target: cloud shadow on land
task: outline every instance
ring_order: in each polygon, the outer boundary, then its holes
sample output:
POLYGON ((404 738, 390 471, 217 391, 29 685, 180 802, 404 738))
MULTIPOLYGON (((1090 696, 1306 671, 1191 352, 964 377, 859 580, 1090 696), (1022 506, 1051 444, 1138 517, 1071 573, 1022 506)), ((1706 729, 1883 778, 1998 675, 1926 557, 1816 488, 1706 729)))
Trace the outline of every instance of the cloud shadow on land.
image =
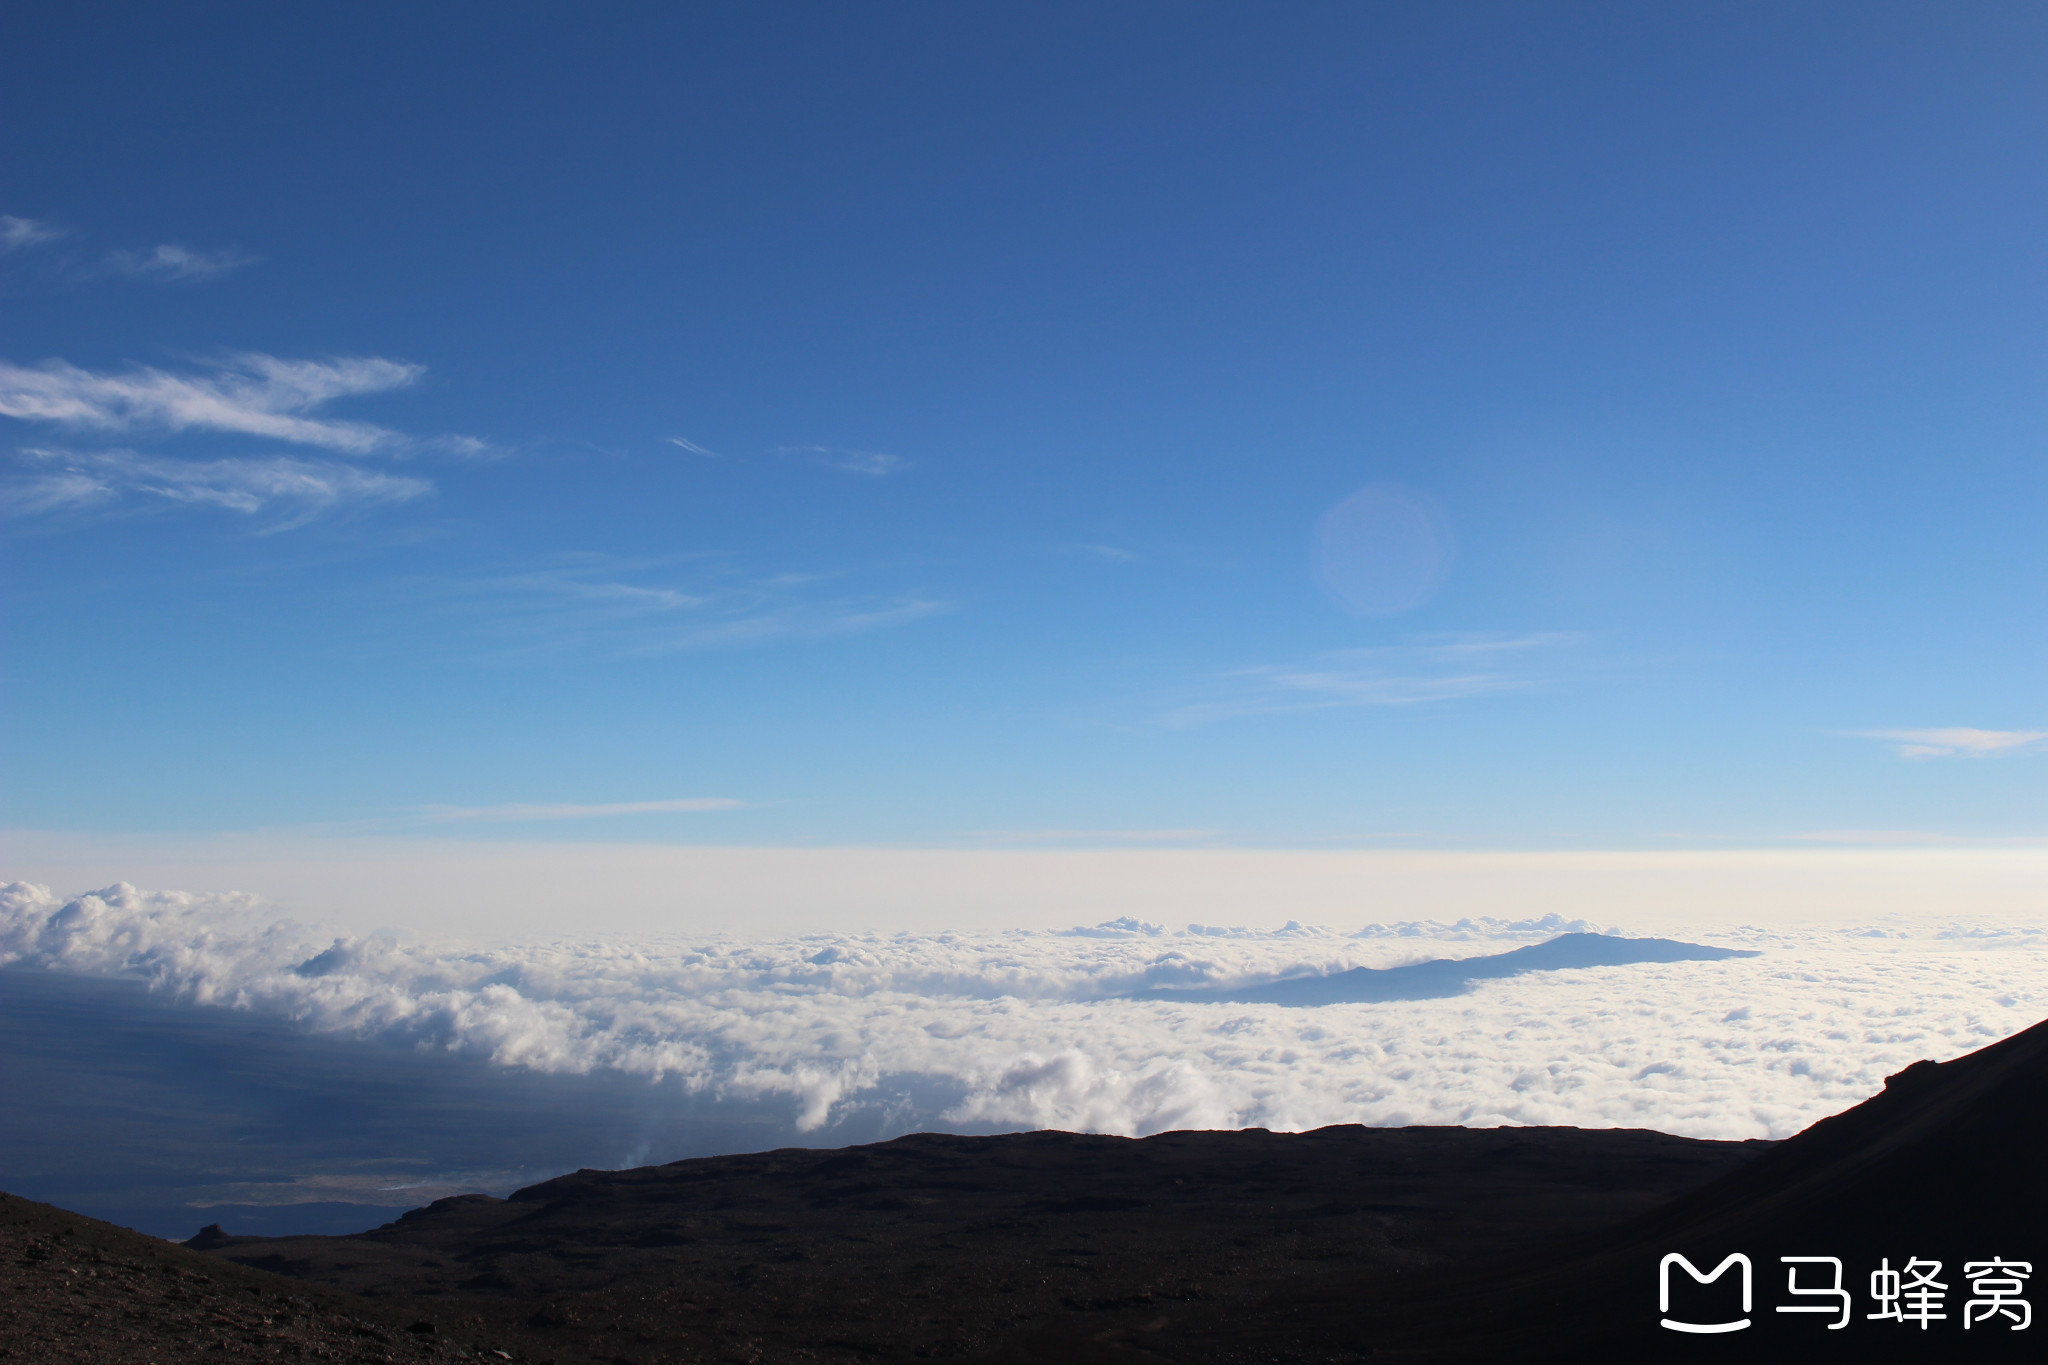
POLYGON ((837 1146, 895 1136, 909 1116, 956 1102, 924 1078, 881 1076, 871 1097, 816 1133, 798 1131, 793 1098, 691 1093, 676 1083, 615 1071, 549 1075, 448 1052, 309 1033, 284 1019, 178 1002, 135 981, 39 970, 0 969, 0 1188, 161 1236, 185 1237, 207 1222, 251 1233, 345 1233, 372 1227, 433 1199, 469 1191, 500 1193, 577 1168, 616 1168, 788 1146, 837 1146))
POLYGON ((1529 972, 1650 963, 1721 960, 1759 955, 1753 951, 1727 949, 1656 938, 1627 938, 1591 933, 1571 933, 1505 953, 1465 959, 1438 959, 1392 968, 1356 968, 1332 974, 1216 988, 1151 990, 1132 993, 1131 998, 1181 1002, 1260 1003, 1305 1007, 1344 1003, 1374 1003, 1445 998, 1466 993, 1475 981, 1516 976, 1529 972))

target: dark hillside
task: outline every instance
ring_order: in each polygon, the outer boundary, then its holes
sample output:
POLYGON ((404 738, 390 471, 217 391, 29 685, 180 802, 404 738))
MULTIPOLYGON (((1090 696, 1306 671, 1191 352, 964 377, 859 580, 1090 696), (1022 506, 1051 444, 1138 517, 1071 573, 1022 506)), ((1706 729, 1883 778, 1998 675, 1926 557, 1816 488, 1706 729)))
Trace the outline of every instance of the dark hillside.
MULTIPOLYGON (((2023 1299, 2037 1306, 2048 1269, 2048 1174, 2038 1158, 2048 1122, 2048 1023, 1947 1063, 1919 1062, 1891 1078, 1879 1095, 1772 1148, 1756 1160, 1653 1212, 1539 1262, 1501 1263, 1422 1276, 1409 1301, 1374 1311, 1366 1327, 1383 1355, 1394 1358, 1491 1360, 1507 1352, 1544 1359, 1585 1359, 1610 1353, 1766 1361, 1999 1359, 2038 1358, 2043 1340, 2034 1325, 2013 1331, 2011 1315, 1963 1327, 1970 1262, 2020 1261, 2033 1269, 2023 1299), (1721 1337, 1687 1336, 1660 1328, 1656 1284, 1661 1259, 1675 1251, 1707 1272, 1733 1251, 1752 1258, 1756 1304, 1750 1328, 1721 1337), (1872 1318, 1871 1277, 1886 1261, 1894 1271, 1914 1259, 1941 1262, 1941 1320, 1925 1325, 1872 1318), (1779 1305, 1793 1304, 1780 1256, 1837 1256, 1852 1303, 1848 1326, 1831 1331, 1832 1315, 1778 1314, 1779 1305)), ((1248 1350, 1278 1334, 1316 1343, 1359 1324, 1320 1292, 1280 1295, 1270 1306, 1212 1331, 1248 1350)), ((1698 1300, 1701 1319, 1734 1316, 1711 1311, 1681 1277, 1678 1294, 1698 1300)))
POLYGON ((245 1269, 151 1237, 0 1193, 0 1360, 23 1365, 128 1365, 143 1361, 299 1360, 413 1362, 473 1359, 496 1344, 444 1324, 429 1324, 417 1318, 403 1321, 359 1299, 245 1269))
POLYGON ((528 1355, 566 1361, 959 1359, 1001 1353, 1050 1358, 1188 1340, 1176 1330, 1194 1313, 1235 1315, 1288 1291, 1318 1285, 1345 1297, 1392 1294, 1424 1267, 1483 1248, 1524 1250, 1569 1233, 1615 1225, 1750 1160, 1768 1144, 1708 1143, 1631 1130, 1348 1127, 1304 1133, 1181 1132, 1139 1140, 1047 1132, 993 1137, 921 1135, 841 1151, 786 1150, 618 1172, 580 1172, 496 1200, 477 1195, 443 1201, 373 1232, 338 1238, 207 1240, 212 1254, 442 1316, 481 1316, 528 1355))

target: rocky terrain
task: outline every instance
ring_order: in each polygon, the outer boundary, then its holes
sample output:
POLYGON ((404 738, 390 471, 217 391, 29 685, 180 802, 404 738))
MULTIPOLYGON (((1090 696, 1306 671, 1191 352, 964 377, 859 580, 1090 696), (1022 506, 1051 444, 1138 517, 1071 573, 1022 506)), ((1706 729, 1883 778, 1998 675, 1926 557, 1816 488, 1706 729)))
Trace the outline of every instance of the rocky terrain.
POLYGON ((450 1197, 356 1236, 260 1238, 209 1227, 181 1248, 17 1199, 0 1204, 0 1353, 7 1360, 508 1358, 536 1362, 1011 1360, 1225 1362, 1680 1358, 1753 1361, 2014 1359, 2035 1354, 2017 1311, 1963 1328, 1964 1262, 1992 1257, 2039 1265, 2048 1187, 2032 1157, 2048 1113, 2048 1025, 1952 1062, 1912 1066, 1869 1101, 1784 1143, 1710 1143, 1630 1130, 1413 1128, 1169 1133, 1141 1140, 1047 1132, 988 1137, 921 1135, 834 1151, 794 1149, 559 1177, 511 1195, 450 1197), (1752 1325, 1731 1336, 1688 1336, 1659 1329, 1658 1261, 1675 1251, 1708 1268, 1733 1251, 1756 1264, 1752 1325), (1920 1257, 1947 1266, 1948 1314, 1924 1327, 1867 1317, 1870 1270, 1920 1257), (1840 1321, 1788 1315, 1782 1255, 1839 1256, 1854 1306, 1840 1321))
POLYGON ((342 1238, 202 1238, 192 1243, 216 1256, 400 1307, 401 1313, 477 1316, 523 1355, 565 1361, 962 1359, 1006 1351, 1036 1357, 1163 1341, 1193 1313, 1237 1315, 1290 1290, 1318 1284, 1343 1297, 1397 1292, 1402 1279, 1443 1260, 1527 1250, 1561 1234, 1612 1225, 1752 1159, 1765 1144, 1712 1144, 1641 1131, 1340 1127, 1287 1136, 1263 1131, 1170 1133, 1140 1140, 1046 1132, 984 1138, 922 1135, 841 1151, 788 1150, 617 1172, 577 1172, 497 1200, 477 1195, 444 1200, 373 1232, 342 1238))
POLYGON ((0 1195, 0 1361, 30 1365, 125 1365, 153 1361, 254 1361, 419 1362, 499 1357, 480 1339, 461 1340, 432 1323, 398 1319, 372 1304, 200 1255, 172 1244, 12 1196, 0 1195))

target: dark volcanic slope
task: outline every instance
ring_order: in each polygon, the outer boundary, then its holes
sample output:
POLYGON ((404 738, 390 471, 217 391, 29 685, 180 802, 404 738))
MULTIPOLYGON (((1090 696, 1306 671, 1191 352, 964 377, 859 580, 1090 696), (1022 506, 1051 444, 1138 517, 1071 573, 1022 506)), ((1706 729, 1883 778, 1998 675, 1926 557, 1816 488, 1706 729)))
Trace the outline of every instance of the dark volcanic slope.
POLYGON ((440 1202, 377 1231, 344 1238, 207 1239, 212 1254, 456 1319, 481 1321, 523 1356, 571 1361, 945 1359, 1004 1352, 1023 1359, 1085 1359, 1126 1342, 1165 1343, 1191 1311, 1226 1316, 1281 1292, 1317 1285, 1349 1302, 1392 1294, 1422 1266, 1478 1248, 1518 1252, 1561 1234, 1614 1225, 1752 1159, 1770 1144, 1707 1143, 1635 1130, 1370 1128, 1346 1126, 1306 1133, 1188 1132, 1137 1140, 1047 1132, 996 1137, 915 1136, 843 1151, 787 1150, 616 1172, 581 1172, 496 1200, 478 1195, 440 1202))
POLYGON ((1488 1360, 1511 1354, 1531 1359, 1686 1358, 1741 1361, 2038 1359, 2048 1347, 2048 1321, 2017 1332, 1998 1319, 1964 1331, 1965 1263, 1999 1258, 2030 1263, 2034 1273, 2026 1298, 2037 1314, 2048 1308, 2048 1168, 2041 1160, 2048 1128, 2048 1022, 1949 1063, 1916 1062, 1868 1102, 1816 1125, 1679 1201, 1540 1263, 1508 1264, 1479 1274, 1418 1276, 1405 1303, 1376 1307, 1365 1322, 1321 1289, 1281 1297, 1232 1323, 1208 1325, 1247 1360, 1285 1340, 1312 1345, 1363 1329, 1385 1358, 1488 1360), (1756 1266, 1753 1327, 1724 1337, 1688 1338, 1658 1327, 1657 1264, 1669 1251, 1686 1255, 1704 1271, 1733 1251, 1748 1255, 1756 1266), (1894 1270, 1913 1258, 1941 1261, 1945 1319, 1925 1327, 1870 1320, 1869 1276, 1886 1259, 1894 1270), (1847 1328, 1828 1330, 1826 1316, 1784 1315, 1787 1255, 1841 1257, 1854 1314, 1847 1328))
POLYGON ((221 1262, 165 1242, 38 1203, 0 1194, 0 1360, 23 1365, 132 1365, 136 1362, 275 1360, 410 1362, 472 1359, 492 1345, 445 1329, 417 1333, 361 1301, 221 1262))

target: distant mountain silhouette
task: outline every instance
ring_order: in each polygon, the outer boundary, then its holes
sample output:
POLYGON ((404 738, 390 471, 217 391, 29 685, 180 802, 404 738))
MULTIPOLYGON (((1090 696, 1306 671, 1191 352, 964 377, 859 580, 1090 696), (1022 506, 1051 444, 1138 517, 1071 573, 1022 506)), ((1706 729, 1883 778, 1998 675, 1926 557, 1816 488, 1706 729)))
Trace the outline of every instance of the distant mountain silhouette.
POLYGON ((1439 959, 1391 968, 1356 968, 1328 975, 1292 978, 1232 987, 1157 989, 1131 993, 1133 998, 1194 1002, 1265 1003, 1289 1006, 1317 1006, 1340 1003, 1371 1003, 1451 997, 1465 992, 1474 981, 1509 977, 1529 972, 1646 963, 1719 960, 1757 956, 1756 952, 1696 945, 1668 939, 1623 937, 1588 933, 1571 933, 1505 953, 1462 959, 1439 959))

